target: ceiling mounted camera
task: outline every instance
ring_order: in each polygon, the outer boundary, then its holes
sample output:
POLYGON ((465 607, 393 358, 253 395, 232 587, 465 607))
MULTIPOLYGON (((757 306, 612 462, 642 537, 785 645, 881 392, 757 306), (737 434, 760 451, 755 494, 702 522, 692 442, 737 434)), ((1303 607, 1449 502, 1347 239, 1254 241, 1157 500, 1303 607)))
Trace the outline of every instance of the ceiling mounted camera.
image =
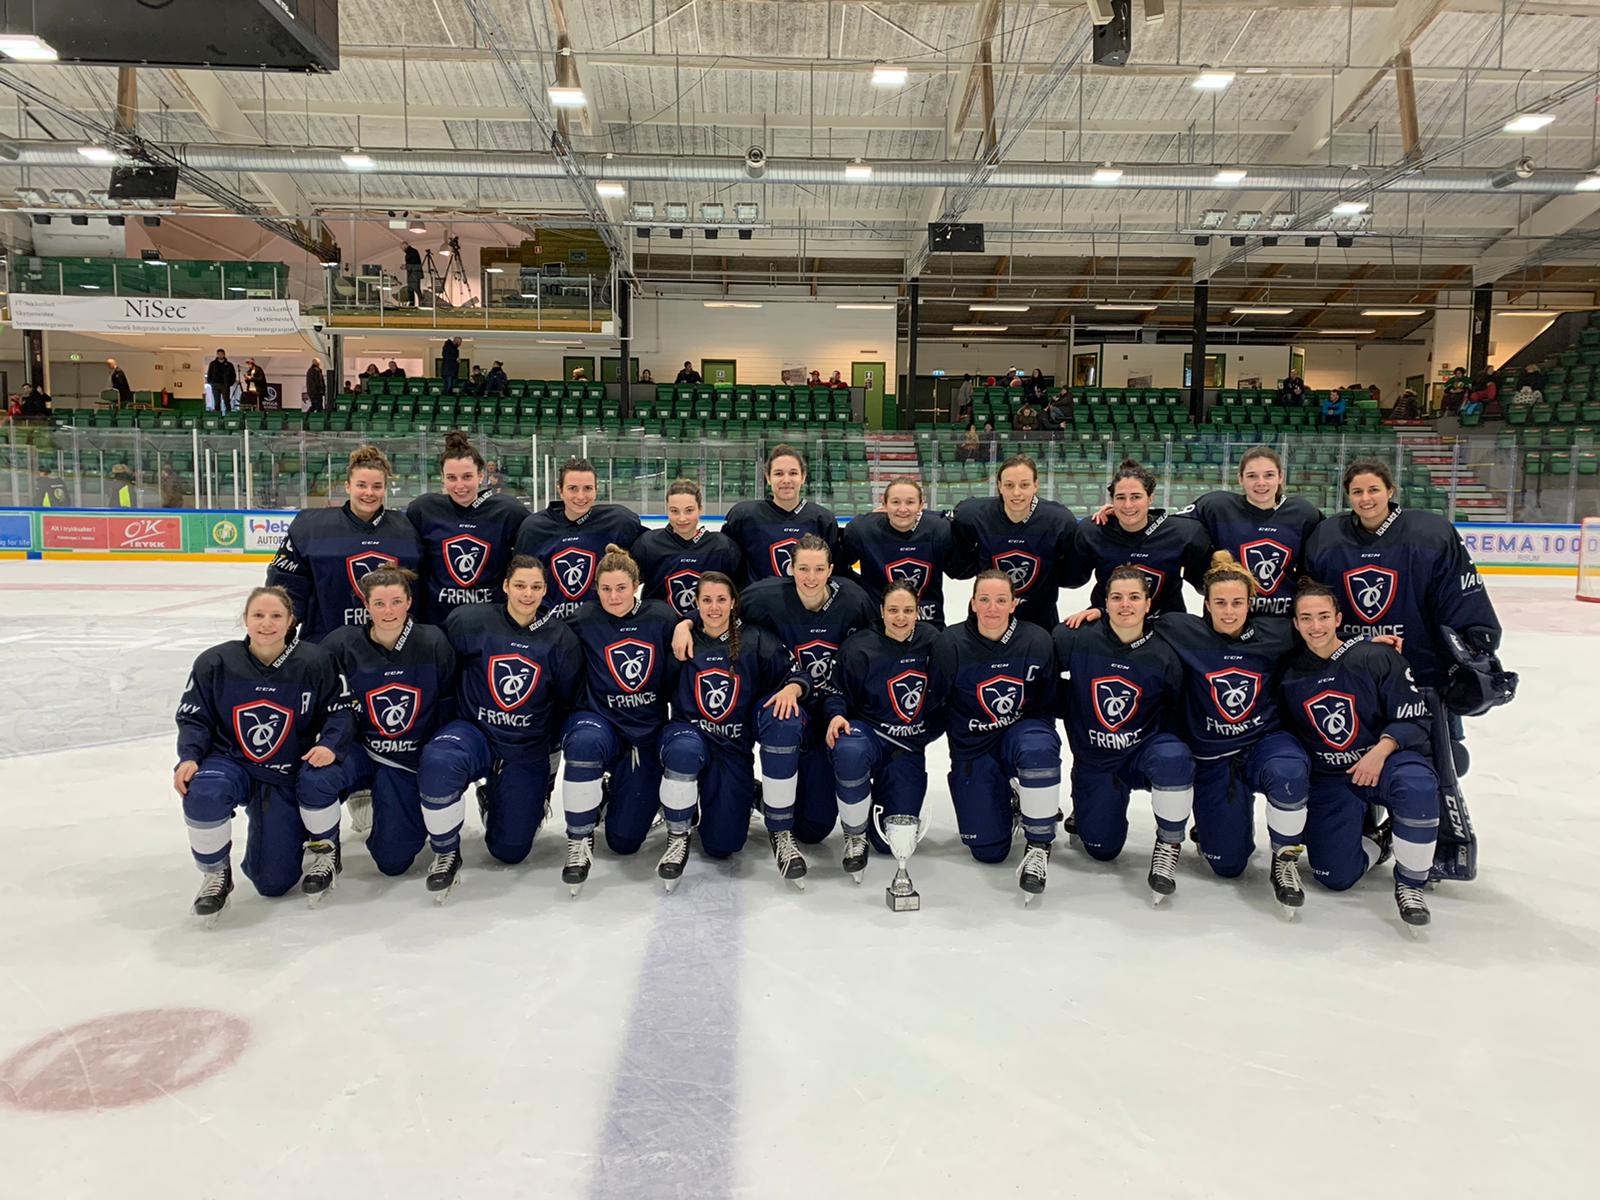
POLYGON ((764 175, 767 164, 767 155, 764 149, 758 146, 752 146, 745 151, 744 162, 744 167, 746 175, 753 179, 759 178, 764 175))

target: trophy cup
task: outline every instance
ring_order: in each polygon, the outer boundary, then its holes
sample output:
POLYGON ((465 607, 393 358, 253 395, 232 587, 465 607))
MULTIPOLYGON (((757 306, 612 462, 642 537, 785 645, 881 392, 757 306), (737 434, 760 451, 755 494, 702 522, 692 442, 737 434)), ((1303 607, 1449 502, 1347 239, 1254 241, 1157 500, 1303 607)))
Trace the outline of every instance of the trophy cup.
POLYGON ((897 865, 897 870, 890 885, 886 889, 886 905, 893 912, 920 910, 920 895, 915 889, 907 869, 907 864, 919 841, 926 836, 929 826, 927 819, 904 814, 884 816, 882 806, 877 806, 873 812, 874 825, 879 835, 888 845, 897 865))

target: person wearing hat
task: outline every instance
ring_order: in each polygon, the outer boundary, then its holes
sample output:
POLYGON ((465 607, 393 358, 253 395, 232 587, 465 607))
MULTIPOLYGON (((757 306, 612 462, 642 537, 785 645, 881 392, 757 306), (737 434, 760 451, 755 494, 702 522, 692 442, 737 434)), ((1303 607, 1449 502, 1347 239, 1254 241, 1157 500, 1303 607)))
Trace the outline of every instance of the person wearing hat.
POLYGON ((113 485, 109 502, 111 507, 126 508, 139 508, 138 488, 133 473, 126 463, 116 463, 112 470, 113 485))

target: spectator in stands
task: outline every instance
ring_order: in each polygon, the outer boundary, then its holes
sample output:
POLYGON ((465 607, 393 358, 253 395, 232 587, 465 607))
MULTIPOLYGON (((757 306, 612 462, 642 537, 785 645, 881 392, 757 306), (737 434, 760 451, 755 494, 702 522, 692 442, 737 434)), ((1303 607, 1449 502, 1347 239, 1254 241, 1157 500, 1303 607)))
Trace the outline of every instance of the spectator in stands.
POLYGON ((162 508, 180 508, 184 506, 184 489, 182 480, 170 463, 164 463, 161 469, 159 483, 160 500, 162 508))
POLYGON ((1292 407, 1300 407, 1304 405, 1306 391, 1304 382, 1297 371, 1291 368, 1286 378, 1281 381, 1279 390, 1276 400, 1276 404, 1292 407))
POLYGON ((1008 376, 1005 385, 1008 388, 1014 388, 1021 389, 1024 385, 1024 380, 1019 370, 1013 368, 1008 371, 1008 376))
POLYGON ((237 383, 237 373, 233 364, 228 360, 225 350, 219 348, 214 359, 207 366, 205 382, 210 392, 211 406, 219 413, 228 413, 230 401, 234 399, 234 389, 237 383))
POLYGON ((387 368, 382 373, 382 377, 386 378, 403 380, 407 377, 404 368, 400 367, 394 359, 389 359, 387 368))
POLYGON ((243 385, 245 394, 250 400, 250 406, 260 411, 267 392, 267 382, 263 368, 252 359, 246 359, 243 385))
POLYGON ((344 380, 341 394, 344 396, 355 396, 357 393, 353 382, 349 380, 344 380))
POLYGON ((471 369, 469 380, 464 390, 468 394, 476 396, 483 395, 485 383, 485 376, 481 366, 474 365, 471 369))
POLYGON ((1462 411, 1464 412, 1468 404, 1476 404, 1475 412, 1482 412, 1485 405, 1495 400, 1498 395, 1498 382, 1493 372, 1485 370, 1474 379, 1465 399, 1462 403, 1462 411))
POLYGON ((1022 402, 1013 415, 1012 423, 1014 431, 1029 433, 1038 431, 1039 425, 1039 410, 1033 403, 1031 397, 1025 394, 1022 398, 1022 402))
POLYGON ((1049 400, 1040 415, 1041 428, 1048 431, 1058 431, 1064 429, 1070 420, 1070 400, 1065 389, 1049 400))
POLYGON ((1333 389, 1328 393, 1328 397, 1323 402, 1321 408, 1322 419, 1325 424, 1337 426, 1343 426, 1347 404, 1343 394, 1339 389, 1333 389))
POLYGON ((985 378, 984 386, 989 387, 993 387, 997 385, 997 381, 995 376, 992 375, 985 378))
MULTIPOLYGON (((501 361, 496 360, 484 378, 482 395, 489 396, 503 396, 507 393, 509 381, 501 361)), ((575 374, 575 379, 581 381, 583 377, 580 369, 575 374)))
POLYGON ((1534 364, 1520 374, 1520 388, 1528 389, 1535 393, 1534 402, 1542 402, 1548 379, 1538 365, 1534 364))
POLYGON ((63 482, 55 477, 51 468, 41 463, 38 469, 37 492, 37 507, 64 507, 68 505, 67 491, 63 482))
POLYGON ((461 337, 445 338, 440 355, 443 390, 445 394, 452 394, 456 389, 459 377, 461 337))
POLYGON ((1381 407, 1381 393, 1378 385, 1375 382, 1367 387, 1371 400, 1375 406, 1381 407))
POLYGON ((973 402, 974 377, 969 373, 963 375, 957 394, 957 401, 956 420, 961 421, 967 421, 971 418, 973 402))
POLYGON ((1420 415, 1417 394, 1413 389, 1405 388, 1398 398, 1391 414, 1394 419, 1405 420, 1415 419, 1420 415))
POLYGON ((18 414, 26 424, 42 424, 50 417, 53 401, 49 394, 45 392, 39 384, 30 384, 26 395, 21 398, 18 414))
POLYGON ((381 377, 380 370, 375 362, 368 364, 367 368, 362 372, 362 379, 372 379, 381 377))
POLYGON ((504 475, 496 460, 489 460, 485 465, 483 483, 483 487, 489 491, 498 492, 504 488, 504 475))
POLYGON ((137 484, 132 471, 125 463, 116 463, 112 470, 112 486, 109 502, 109 507, 126 508, 136 508, 140 506, 137 484))
POLYGON ((825 386, 818 369, 812 369, 807 380, 807 386, 812 387, 820 387, 825 386))
POLYGON ((109 388, 118 392, 118 407, 132 406, 133 394, 127 377, 114 358, 107 360, 107 365, 110 370, 109 388))
POLYGON ((418 308, 422 307, 421 291, 423 268, 422 258, 419 253, 410 243, 405 242, 403 251, 406 282, 406 303, 418 308))
POLYGON ((979 438, 979 434, 975 424, 969 423, 966 428, 963 438, 956 448, 956 461, 964 463, 980 461, 983 451, 979 438))
POLYGON ((6 418, 9 423, 16 423, 22 418, 22 398, 15 393, 9 396, 6 412, 6 418))
POLYGON ((571 379, 572 382, 588 382, 586 368, 580 366, 573 368, 573 373, 571 379))
POLYGON ((1444 408, 1446 412, 1458 410, 1471 388, 1471 383, 1465 367, 1457 367, 1444 385, 1444 408))
POLYGON ((675 378, 675 385, 697 385, 702 382, 701 375, 692 366, 690 361, 686 360, 675 378))
POLYGON ((319 358, 314 357, 307 371, 306 384, 307 411, 315 413, 323 410, 326 393, 326 374, 319 358))
POLYGON ((651 370, 647 368, 642 370, 638 379, 636 382, 641 385, 655 386, 655 382, 651 370))
POLYGON ((1048 396, 1048 385, 1041 369, 1035 368, 1025 384, 1025 391, 1034 404, 1042 408, 1046 403, 1048 396))
POLYGON ((998 459, 999 438, 992 421, 987 421, 983 427, 982 438, 986 456, 989 462, 994 462, 998 459))
POLYGON ((834 370, 825 386, 836 390, 843 389, 847 389, 850 385, 842 379, 840 371, 834 370))

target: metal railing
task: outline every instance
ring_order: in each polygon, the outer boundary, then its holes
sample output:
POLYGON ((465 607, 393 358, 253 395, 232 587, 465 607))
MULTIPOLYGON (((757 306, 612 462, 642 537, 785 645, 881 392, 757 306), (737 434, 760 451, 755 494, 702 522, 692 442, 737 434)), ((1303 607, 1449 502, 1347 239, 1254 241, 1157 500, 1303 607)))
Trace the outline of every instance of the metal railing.
POLYGON ((479 273, 475 289, 461 278, 424 273, 418 291, 419 304, 414 304, 407 277, 390 273, 342 275, 336 267, 325 267, 323 311, 329 324, 402 329, 430 328, 441 329, 511 328, 555 332, 599 332, 605 322, 615 320, 611 311, 612 283, 610 277, 583 275, 548 276, 509 264, 503 267, 488 266, 479 273))
MULTIPOLYGON (((994 494, 996 465, 1011 454, 1028 453, 1037 461, 1041 494, 1083 512, 1103 502, 1111 475, 1124 457, 1137 457, 1157 476, 1157 504, 1180 507, 1207 490, 1236 488, 1240 459, 1255 442, 1196 433, 1133 438, 998 434, 972 448, 950 434, 889 435, 782 430, 751 440, 676 440, 625 427, 619 432, 559 430, 523 437, 473 436, 503 490, 539 507, 554 495, 557 470, 568 457, 583 455, 596 463, 602 500, 624 503, 644 514, 663 514, 666 485, 681 475, 701 481, 707 513, 721 514, 739 500, 763 494, 762 467, 766 454, 782 440, 800 447, 809 457, 808 495, 844 515, 873 509, 887 484, 897 477, 920 479, 928 506, 946 511, 968 497, 994 494)), ((369 435, 358 432, 155 430, 11 425, 0 443, 0 504, 31 506, 46 479, 62 482, 73 507, 105 507, 129 476, 142 504, 150 507, 291 509, 343 502, 345 467, 350 451, 369 442, 384 449, 395 469, 390 503, 397 506, 437 487, 441 434, 369 435)), ((1416 446, 1372 435, 1294 436, 1286 433, 1272 443, 1286 460, 1288 488, 1329 512, 1346 507, 1340 484, 1345 467, 1359 458, 1379 457, 1396 473, 1402 504, 1446 513, 1461 521, 1571 522, 1600 513, 1600 481, 1593 447, 1539 452, 1495 444, 1495 438, 1459 438, 1416 446)))
POLYGON ((204 260, 129 260, 94 258, 64 259, 21 256, 7 262, 4 290, 27 294, 189 299, 283 299, 289 296, 289 270, 286 264, 204 260))

